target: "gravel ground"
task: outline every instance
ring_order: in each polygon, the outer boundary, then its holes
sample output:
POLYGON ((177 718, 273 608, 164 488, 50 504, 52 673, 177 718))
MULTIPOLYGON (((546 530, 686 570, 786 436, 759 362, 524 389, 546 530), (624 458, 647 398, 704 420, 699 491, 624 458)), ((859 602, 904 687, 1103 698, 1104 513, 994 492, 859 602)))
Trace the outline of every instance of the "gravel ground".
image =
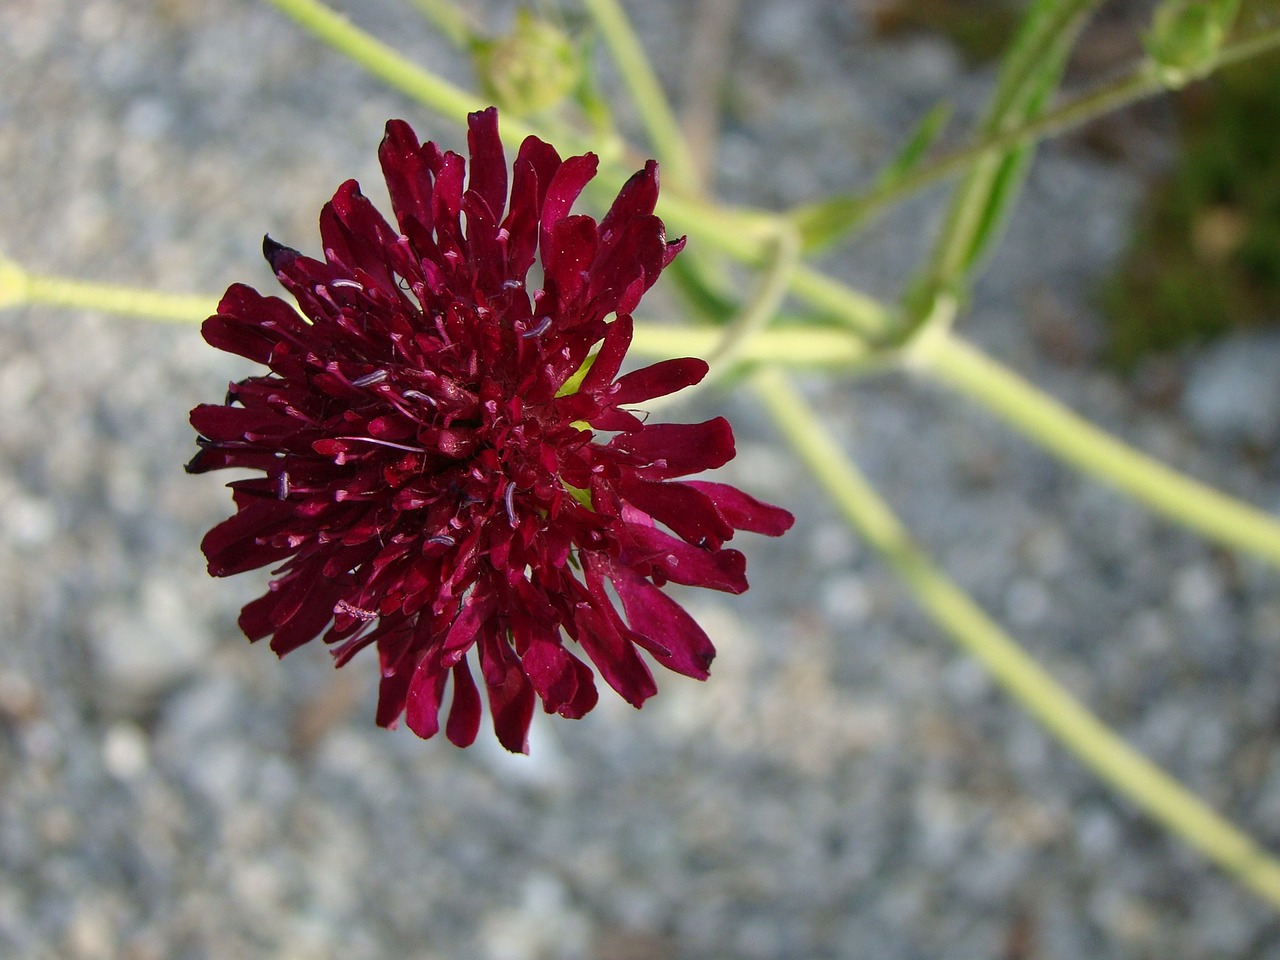
MULTIPOLYGON (((721 650, 708 684, 663 676, 661 694, 640 714, 611 697, 582 722, 536 720, 531 758, 508 756, 487 739, 468 751, 373 726, 374 666, 363 659, 337 674, 320 648, 277 659, 239 636, 234 617, 263 579, 208 580, 196 544, 230 506, 217 480, 182 475, 193 444, 185 413, 248 368, 205 347, 194 329, 34 308, 0 315, 0 867, 0 955, 27 958, 482 958, 488 960, 1131 958, 1280 957, 1275 914, 1102 788, 935 631, 780 448, 757 409, 741 398, 707 394, 698 406, 732 416, 742 451, 728 478, 798 513, 798 527, 783 540, 747 542, 754 588, 742 598, 686 596, 721 650)), ((357 175, 380 198, 374 149, 389 115, 457 147, 462 137, 311 41, 275 12, 249 0, 8 0, 0 11, 0 248, 31 269, 187 292, 273 282, 257 251, 262 232, 313 251, 317 210, 340 180, 357 175)), ((971 407, 928 385, 897 376, 852 385, 814 379, 805 386, 843 440, 945 567, 1108 723, 1266 843, 1279 847, 1280 578, 1257 563, 1214 549, 1051 461, 971 407)), ((1136 385, 1120 383, 1093 363, 1101 332, 1089 293, 1120 253, 1143 181, 1133 168, 1067 142, 1047 148, 962 329, 995 354, 1140 447, 1258 504, 1280 510, 1278 340, 1266 336, 1147 366, 1136 385)), ((971 116, 991 81, 934 38, 875 39, 863 3, 745 0, 733 48, 718 180, 727 198, 766 206, 796 202, 868 177, 923 109, 945 95, 971 116)), ((829 260, 832 272, 889 296, 926 244, 941 193, 913 202, 829 260)), ((467 67, 398 0, 347 0, 355 20, 464 83, 467 67)), ((693 4, 629 3, 672 86, 685 74, 693 4)), ((511 10, 493 0, 480 6, 501 23, 511 10)))

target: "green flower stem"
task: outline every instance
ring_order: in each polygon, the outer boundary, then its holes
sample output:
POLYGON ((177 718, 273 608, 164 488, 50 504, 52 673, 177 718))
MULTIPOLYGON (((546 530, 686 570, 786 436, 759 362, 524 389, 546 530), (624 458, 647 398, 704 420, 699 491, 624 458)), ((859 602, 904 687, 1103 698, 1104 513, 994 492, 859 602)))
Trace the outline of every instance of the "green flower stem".
MULTIPOLYGON (((657 213, 677 231, 686 232, 693 239, 713 247, 755 268, 769 263, 771 247, 780 234, 792 227, 787 217, 761 211, 737 208, 731 210, 700 200, 692 199, 676 190, 664 190, 658 201, 657 213)), ((818 311, 845 325, 858 336, 872 341, 885 339, 894 328, 893 314, 879 301, 803 262, 797 262, 790 271, 789 291, 818 311)))
POLYGON ((786 295, 791 275, 798 261, 800 243, 797 232, 789 228, 780 232, 774 243, 774 253, 757 290, 741 311, 726 327, 720 341, 706 358, 710 368, 704 384, 709 383, 723 375, 736 362, 742 358, 747 344, 763 330, 776 313, 786 295))
POLYGON ((1027 14, 1012 47, 1006 55, 984 125, 988 129, 1000 128, 1008 121, 1023 114, 1029 101, 1036 99, 1036 88, 1040 85, 1038 78, 1052 62, 1061 59, 1064 39, 1069 42, 1078 32, 1082 22, 1103 0, 1035 0, 1034 7, 1027 14))
MULTIPOLYGON (((153 320, 190 323, 202 321, 216 311, 217 300, 213 298, 162 293, 156 291, 93 283, 52 276, 23 275, 22 299, 17 302, 119 313, 153 320)), ((0 297, 0 306, 7 301, 0 297)))
POLYGON ((15 263, 0 255, 0 309, 7 307, 20 305, 28 301, 28 276, 24 270, 15 263))
MULTIPOLYGON (((980 138, 970 145, 949 152, 890 181, 862 192, 820 201, 814 208, 840 205, 850 226, 866 226, 874 216, 923 189, 963 172, 988 155, 994 155, 1069 131, 1101 116, 1115 112, 1168 89, 1151 61, 1145 60, 1130 72, 1062 103, 1019 125, 980 138)), ((1217 55, 1214 70, 1280 47, 1280 25, 1223 46, 1217 55)), ((808 206, 795 212, 802 215, 808 206)))
MULTIPOLYGON (((793 366, 836 369, 860 368, 870 362, 877 354, 843 330, 808 327, 777 327, 756 332, 742 340, 737 348, 736 359, 740 362, 765 363, 793 366)), ((724 328, 711 326, 693 327, 651 323, 635 323, 631 352, 637 355, 657 359, 680 357, 709 357, 723 341, 724 328)))
POLYGON ((912 591, 932 620, 968 653, 980 661, 1009 694, 1083 764, 1140 808, 1274 906, 1280 907, 1280 864, 1255 842, 1118 737, 1038 665, 958 587, 936 568, 830 435, 823 430, 815 414, 792 384, 777 370, 764 369, 756 374, 752 384, 777 425, 853 528, 865 538, 912 591))
MULTIPOLYGON (((0 258, 0 308, 32 304, 103 311, 147 320, 196 324, 216 312, 217 297, 163 294, 152 290, 89 283, 61 277, 28 275, 17 265, 0 258)), ((745 362, 769 362, 789 366, 835 369, 861 368, 874 358, 873 351, 842 329, 816 327, 799 317, 781 318, 786 327, 753 332, 737 346, 736 359, 745 362)), ((693 327, 667 323, 637 322, 634 327, 632 353, 655 359, 709 356, 723 342, 724 330, 719 327, 693 327)))
MULTIPOLYGON (((392 48, 359 29, 318 0, 268 0, 307 31, 344 54, 395 89, 456 122, 465 123, 466 114, 486 106, 478 97, 413 64, 392 48)), ((752 211, 729 210, 694 198, 678 189, 667 189, 659 199, 658 214, 677 228, 741 261, 754 264, 767 258, 770 239, 778 234, 778 215, 752 211)), ((802 264, 793 271, 791 290, 811 305, 867 335, 882 335, 889 327, 889 314, 877 301, 802 264)), ((538 131, 512 118, 503 117, 503 135, 512 143, 538 131)), ((583 145, 568 143, 575 150, 583 145)))
POLYGON ((1250 552, 1280 567, 1280 520, 1184 475, 1125 444, 1085 420, 1002 365, 952 334, 923 338, 911 347, 907 359, 988 408, 1003 420, 1057 457, 1206 537, 1230 547, 1250 552))
MULTIPOLYGON (((923 279, 930 297, 963 282, 987 248, 1017 199, 1030 157, 1030 146, 1020 146, 1001 153, 986 152, 971 165, 963 181, 957 186, 923 279)), ((990 136, 1010 127, 1018 127, 1041 111, 1057 86, 1071 48, 1091 9, 1102 0, 1037 0, 1027 14, 1018 37, 1007 56, 980 133, 990 136)), ((924 317, 913 317, 913 322, 923 322, 924 317)))
POLYGON ((583 0, 585 6, 605 41, 636 106, 656 154, 661 160, 670 184, 695 193, 700 188, 697 167, 678 123, 639 40, 617 0, 583 0))
MULTIPOLYGON (((425 106, 464 125, 467 114, 486 106, 477 95, 462 89, 411 62, 391 47, 351 24, 346 18, 317 0, 267 0, 274 6, 316 37, 343 54, 391 87, 404 93, 425 106)), ((511 143, 518 143, 533 131, 514 116, 503 116, 503 134, 511 143)))
POLYGON ((440 30, 441 34, 456 47, 466 50, 474 36, 465 15, 451 0, 412 0, 413 5, 440 30))
POLYGON ((845 324, 861 336, 874 340, 883 339, 891 333, 894 323, 893 314, 877 300, 804 264, 797 264, 791 275, 790 291, 819 311, 826 313, 845 324))

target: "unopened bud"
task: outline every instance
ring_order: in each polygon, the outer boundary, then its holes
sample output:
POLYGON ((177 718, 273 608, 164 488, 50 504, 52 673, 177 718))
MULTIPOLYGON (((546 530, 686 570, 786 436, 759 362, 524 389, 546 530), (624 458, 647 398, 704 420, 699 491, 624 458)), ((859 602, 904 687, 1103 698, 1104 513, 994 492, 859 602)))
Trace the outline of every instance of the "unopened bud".
POLYGON ((1237 15, 1240 0, 1166 0, 1154 13, 1151 27, 1144 39, 1147 51, 1155 65, 1161 80, 1167 87, 1178 88, 1209 73, 1215 65, 1217 55, 1237 15))
POLYGON ((556 26, 535 16, 527 10, 519 10, 513 31, 505 37, 473 43, 473 56, 484 92, 503 110, 524 116, 537 114, 556 106, 573 93, 582 79, 584 68, 582 51, 576 42, 556 26))

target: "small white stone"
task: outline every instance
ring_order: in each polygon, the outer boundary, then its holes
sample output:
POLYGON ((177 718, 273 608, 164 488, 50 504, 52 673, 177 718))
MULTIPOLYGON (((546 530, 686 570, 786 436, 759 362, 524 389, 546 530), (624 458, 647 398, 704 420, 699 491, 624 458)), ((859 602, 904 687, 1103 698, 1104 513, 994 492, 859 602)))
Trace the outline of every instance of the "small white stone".
POLYGON ((149 751, 145 733, 134 724, 121 722, 113 725, 108 729, 104 738, 102 750, 104 766, 110 774, 120 780, 131 780, 145 771, 149 764, 149 751))

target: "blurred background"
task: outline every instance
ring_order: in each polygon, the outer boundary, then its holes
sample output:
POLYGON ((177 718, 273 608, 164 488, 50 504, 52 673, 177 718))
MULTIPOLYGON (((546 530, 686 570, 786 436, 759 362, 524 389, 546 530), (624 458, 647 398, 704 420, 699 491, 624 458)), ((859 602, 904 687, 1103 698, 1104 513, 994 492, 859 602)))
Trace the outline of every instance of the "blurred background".
MULTIPOLYGON (((741 452, 724 477, 796 512, 800 522, 781 542, 744 536, 753 588, 741 598, 682 594, 721 652, 707 684, 663 675, 660 694, 639 714, 608 693, 584 721, 535 718, 531 757, 508 756, 485 735, 468 751, 373 726, 376 664, 363 656, 339 673, 318 645, 281 660, 240 636, 234 619, 267 575, 210 581, 197 544, 231 508, 218 478, 182 474, 194 446, 186 412, 253 370, 205 346, 195 328, 30 307, 0 312, 0 955, 33 959, 358 958, 545 960, 1001 958, 1007 960, 1280 956, 1275 914, 1101 787, 940 636, 826 503, 747 399, 710 391, 672 417, 730 416, 741 452)), ((32 271, 214 296, 234 280, 274 287, 259 250, 263 233, 315 254, 319 207, 351 175, 386 209, 374 152, 388 116, 460 150, 464 136, 312 40, 266 4, 241 0, 5 0, 0 18, 0 251, 32 271)), ((1079 411, 1175 466, 1266 508, 1280 509, 1280 305, 1280 173, 1275 62, 1190 88, 1046 145, 960 330, 1079 411)), ((1108 723, 1272 849, 1280 848, 1280 575, 1257 562, 1213 548, 1061 466, 953 396, 897 373, 863 381, 805 378, 806 390, 855 457, 947 570, 1108 723)), ((1021 4, 922 0, 649 0, 625 4, 729 201, 776 208, 865 184, 938 100, 955 105, 947 142, 960 142, 981 107, 1021 4)), ((824 258, 831 273, 890 299, 928 248, 946 189, 916 198, 824 258)), ((434 32, 409 0, 344 0, 353 21, 462 85, 475 85, 469 59, 434 32)), ((1132 65, 1151 3, 1107 3, 1074 57, 1067 86, 1080 88, 1132 65)), ((488 0, 467 7, 495 35, 512 27, 514 4, 488 0)), ((650 318, 677 307, 660 289, 645 305, 650 318)), ((574 32, 581 14, 537 8, 574 32)))

